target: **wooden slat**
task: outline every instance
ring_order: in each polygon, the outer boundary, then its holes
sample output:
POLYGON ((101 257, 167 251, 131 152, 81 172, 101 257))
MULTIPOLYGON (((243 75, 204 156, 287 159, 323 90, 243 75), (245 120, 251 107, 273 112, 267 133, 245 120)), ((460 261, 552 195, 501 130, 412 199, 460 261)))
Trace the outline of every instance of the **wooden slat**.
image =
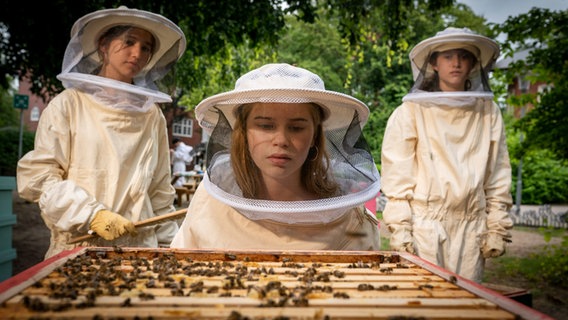
MULTIPOLYGON (((474 297, 458 298, 441 298, 433 299, 429 298, 411 297, 354 297, 347 299, 334 298, 330 297, 326 298, 319 298, 310 296, 309 307, 344 307, 348 308, 371 307, 375 307, 379 308, 388 307, 423 308, 459 308, 465 311, 472 309, 478 310, 485 309, 498 309, 497 305, 486 300, 474 297)), ((250 298, 245 296, 239 297, 208 297, 206 294, 202 295, 182 297, 157 297, 151 300, 141 299, 137 297, 117 296, 104 296, 96 299, 96 308, 119 307, 130 297, 130 305, 137 307, 166 307, 170 306, 189 307, 213 307, 221 305, 227 308, 235 308, 240 306, 259 307, 263 302, 256 298, 250 298)), ((57 306, 62 302, 57 299, 52 299, 45 296, 28 296, 32 298, 38 297, 45 305, 57 306)), ((6 302, 6 306, 22 304, 23 296, 17 296, 6 302)), ((72 303, 78 304, 86 300, 84 299, 78 299, 72 303)))
MULTIPOLYGON (((129 308, 125 307, 114 307, 100 308, 95 311, 87 309, 71 310, 59 312, 45 312, 41 314, 41 318, 58 318, 91 319, 95 317, 112 318, 121 318, 130 319, 135 317, 145 319, 149 317, 164 319, 172 318, 228 319, 233 312, 251 318, 269 318, 282 317, 302 319, 321 319, 326 316, 335 319, 392 319, 392 317, 411 317, 427 319, 497 319, 502 320, 515 319, 514 315, 501 310, 472 310, 466 313, 462 310, 454 309, 443 309, 421 308, 403 309, 399 307, 391 308, 357 308, 356 311, 350 308, 343 308, 331 307, 323 309, 318 307, 294 308, 268 308, 246 307, 229 308, 221 306, 213 308, 191 307, 171 307, 166 308, 144 307, 129 308)), ((25 319, 31 315, 19 314, 18 319, 25 319)))

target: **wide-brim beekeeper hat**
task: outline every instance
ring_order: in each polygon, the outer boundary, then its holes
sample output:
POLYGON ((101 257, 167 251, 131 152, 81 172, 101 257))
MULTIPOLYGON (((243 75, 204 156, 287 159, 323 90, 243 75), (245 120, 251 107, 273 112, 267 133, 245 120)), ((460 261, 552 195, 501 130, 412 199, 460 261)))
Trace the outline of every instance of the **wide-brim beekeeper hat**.
POLYGON ((66 50, 61 74, 74 73, 91 74, 101 66, 102 62, 98 53, 98 39, 110 28, 123 25, 141 28, 151 33, 155 41, 155 47, 151 59, 134 79, 135 84, 144 87, 155 88, 155 81, 161 79, 182 56, 186 47, 186 38, 181 29, 174 23, 161 15, 146 11, 123 7, 99 10, 88 14, 78 19, 74 24, 71 30, 71 40, 66 50))
POLYGON ((335 129, 350 123, 354 116, 356 116, 362 128, 369 117, 369 108, 358 99, 342 93, 326 90, 324 83, 319 76, 305 69, 282 63, 276 64, 268 64, 244 74, 236 82, 234 90, 218 94, 205 99, 197 105, 195 110, 197 119, 204 130, 210 135, 219 118, 219 112, 223 112, 232 128, 235 121, 235 108, 241 105, 259 102, 264 103, 314 103, 320 106, 324 112, 324 129, 335 129))
POLYGON ((420 74, 423 67, 427 66, 429 69, 425 73, 432 73, 433 69, 429 65, 428 61, 433 52, 441 52, 454 49, 464 49, 474 54, 483 69, 490 68, 494 64, 500 53, 499 45, 493 40, 487 37, 475 33, 467 28, 457 28, 449 27, 444 30, 439 32, 433 37, 423 40, 412 49, 409 55, 411 62, 412 71, 414 80, 416 80, 420 74))
POLYGON ((202 183, 211 196, 223 203, 234 208, 251 220, 270 220, 288 224, 304 224, 327 223, 339 218, 354 207, 363 205, 367 201, 375 197, 380 189, 380 176, 362 133, 362 129, 369 116, 369 109, 364 103, 353 97, 337 92, 326 90, 323 80, 317 75, 305 69, 287 64, 279 63, 265 65, 243 75, 237 80, 234 90, 212 96, 203 100, 196 108, 196 116, 200 125, 210 136, 207 148, 207 169, 202 183), (231 162, 232 135, 236 119, 235 113, 241 105, 254 103, 311 103, 320 106, 324 113, 322 125, 325 138, 325 151, 329 158, 328 178, 336 181, 340 189, 337 196, 321 199, 301 201, 277 201, 248 198, 244 197, 236 182, 231 162))

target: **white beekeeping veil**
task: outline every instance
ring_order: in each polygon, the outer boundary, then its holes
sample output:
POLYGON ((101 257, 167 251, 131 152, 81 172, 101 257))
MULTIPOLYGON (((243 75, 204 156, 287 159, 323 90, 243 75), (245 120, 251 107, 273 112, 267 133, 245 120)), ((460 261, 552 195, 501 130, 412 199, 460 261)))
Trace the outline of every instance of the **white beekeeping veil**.
POLYGON ((63 84, 65 88, 77 88, 94 95, 97 100, 106 105, 110 105, 116 108, 123 108, 144 111, 156 102, 171 102, 171 96, 159 91, 155 82, 165 76, 185 51, 186 43, 185 35, 178 26, 163 16, 146 11, 122 7, 115 9, 106 9, 93 12, 82 17, 76 21, 72 28, 70 41, 66 49, 61 72, 57 77, 63 84), (111 28, 116 26, 133 26, 146 30, 153 35, 155 42, 155 49, 149 62, 134 79, 133 84, 123 82, 99 76, 95 74, 102 63, 97 50, 99 37, 111 28))
POLYGON ((348 95, 326 90, 323 82, 320 77, 307 70, 286 64, 269 64, 248 73, 238 79, 234 90, 216 95, 203 100, 196 108, 196 116, 200 125, 210 136, 207 152, 207 169, 203 182, 205 187, 211 195, 220 201, 236 209, 251 220, 267 219, 289 224, 309 224, 330 222, 340 217, 352 208, 363 204, 377 195, 380 189, 380 176, 361 131, 368 118, 369 110, 364 103, 348 95), (236 182, 230 160, 231 135, 235 121, 235 112, 239 106, 256 102, 269 103, 314 103, 322 108, 324 115, 323 127, 330 164, 328 176, 340 185, 340 194, 334 197, 315 200, 299 201, 276 201, 245 198, 236 182))
POLYGON ((489 87, 488 75, 500 53, 499 46, 494 40, 477 34, 466 28, 454 28, 450 27, 421 42, 412 49, 409 55, 415 84, 403 100, 421 103, 434 103, 452 106, 468 105, 477 98, 493 100, 493 93, 489 87), (469 84, 467 91, 455 92, 430 91, 425 89, 428 82, 437 81, 437 76, 430 63, 430 59, 434 53, 453 49, 464 49, 475 55, 476 63, 470 72, 468 80, 469 84))

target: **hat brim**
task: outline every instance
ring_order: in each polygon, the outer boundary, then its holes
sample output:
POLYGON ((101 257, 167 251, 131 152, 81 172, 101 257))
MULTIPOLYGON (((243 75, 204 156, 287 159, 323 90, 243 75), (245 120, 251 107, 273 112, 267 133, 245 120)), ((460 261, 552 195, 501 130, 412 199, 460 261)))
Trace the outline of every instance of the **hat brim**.
POLYGON ((349 126, 356 113, 362 129, 368 119, 369 113, 369 109, 364 103, 357 99, 348 95, 332 91, 322 90, 298 89, 267 89, 245 90, 236 90, 215 95, 205 99, 197 105, 195 111, 196 117, 201 127, 210 135, 219 119, 219 111, 222 111, 232 127, 234 127, 235 118, 234 109, 242 104, 257 103, 315 103, 322 107, 327 116, 323 123, 324 130, 340 129, 349 126))
POLYGON ((175 44, 179 42, 177 56, 176 60, 180 58, 184 52, 186 47, 186 40, 184 34, 178 26, 163 16, 146 11, 124 8, 106 9, 93 12, 82 17, 74 24, 70 34, 73 39, 82 29, 81 42, 85 55, 99 63, 101 62, 98 54, 92 54, 97 52, 97 40, 103 33, 114 26, 123 25, 131 25, 145 30, 149 32, 154 36, 156 43, 156 49, 152 56, 152 58, 142 71, 143 73, 148 70, 152 69, 161 57, 172 48, 175 44))
POLYGON ((500 51, 498 44, 491 39, 484 36, 466 33, 451 33, 453 34, 441 35, 426 39, 421 42, 412 49, 409 55, 414 79, 418 77, 420 70, 425 64, 432 53, 437 51, 437 48, 451 44, 455 44, 455 48, 459 48, 465 46, 474 46, 480 51, 478 56, 474 51, 474 53, 484 69, 493 64, 499 55, 500 51))

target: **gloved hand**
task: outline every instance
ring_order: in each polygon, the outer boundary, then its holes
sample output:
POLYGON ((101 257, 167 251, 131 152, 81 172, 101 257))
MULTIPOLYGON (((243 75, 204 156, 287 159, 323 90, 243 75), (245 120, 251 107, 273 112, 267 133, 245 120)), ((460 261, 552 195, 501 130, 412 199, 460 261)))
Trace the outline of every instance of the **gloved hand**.
POLYGON ((506 242, 511 242, 509 234, 505 235, 498 233, 489 231, 481 235, 481 241, 480 245, 481 251, 485 259, 491 258, 498 257, 504 254, 506 250, 506 242))
POLYGON ((397 251, 408 252, 412 254, 416 253, 413 243, 412 231, 412 227, 408 225, 398 225, 392 224, 387 227, 391 233, 390 241, 390 245, 391 249, 397 251))
POLYGON ((120 215, 110 211, 106 210, 101 210, 96 213, 93 219, 90 224, 90 229, 94 231, 98 235, 104 239, 110 241, 115 239, 127 233, 135 235, 137 232, 133 223, 120 215))
POLYGON ((407 252, 412 254, 416 254, 416 252, 414 246, 412 242, 404 242, 406 243, 401 243, 403 244, 399 247, 398 251, 407 252))

